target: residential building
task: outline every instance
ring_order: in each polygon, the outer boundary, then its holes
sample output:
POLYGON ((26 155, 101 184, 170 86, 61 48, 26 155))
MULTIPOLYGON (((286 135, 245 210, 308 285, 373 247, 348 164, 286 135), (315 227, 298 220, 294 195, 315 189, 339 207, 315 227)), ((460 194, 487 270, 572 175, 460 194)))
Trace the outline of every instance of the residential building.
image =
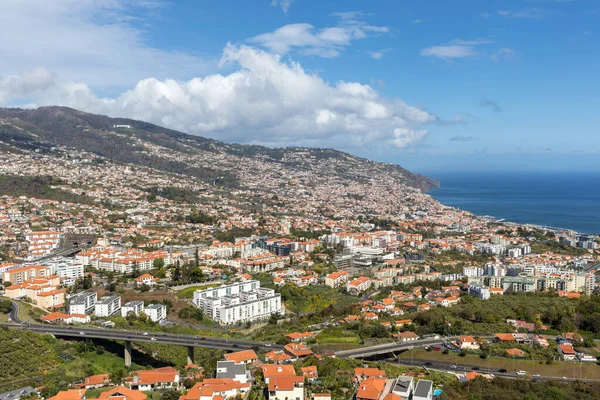
POLYGON ((287 376, 285 377, 273 377, 269 380, 268 387, 268 400, 305 400, 304 383, 304 377, 300 376, 287 376))
POLYGON ((241 383, 245 383, 249 381, 248 373, 244 364, 237 364, 232 361, 217 361, 216 378, 222 378, 229 379, 237 381, 241 383))
POLYGON ((470 336, 460 336, 457 340, 456 342, 459 348, 462 349, 476 350, 480 348, 480 346, 474 338, 470 336))
POLYGON ((258 360, 258 357, 254 351, 255 350, 244 350, 237 352, 224 354, 224 356, 227 361, 231 361, 237 364, 251 364, 258 360))
POLYGON ((14 285, 15 284, 20 284, 33 279, 47 277, 52 275, 50 267, 35 265, 26 266, 17 268, 12 268, 4 272, 2 280, 4 282, 10 282, 14 285))
POLYGON ((151 287, 157 286, 156 285, 158 281, 158 278, 153 277, 151 274, 145 273, 136 278, 135 277, 136 285, 142 285, 144 284, 151 287))
POLYGON ((164 367, 152 370, 143 370, 135 371, 131 380, 127 382, 129 389, 143 391, 152 391, 156 389, 178 389, 180 384, 180 378, 179 371, 172 367, 164 367))
POLYGON ((103 392, 98 395, 98 400, 145 400, 147 396, 142 391, 129 389, 122 386, 118 386, 108 391, 103 392))
POLYGON ((28 387, 24 387, 6 392, 2 393, 0 393, 0 400, 18 400, 22 397, 27 397, 34 393, 37 393, 36 389, 30 386, 26 386, 28 387))
POLYGON ((345 285, 348 280, 349 275, 347 271, 341 270, 340 271, 336 271, 326 276, 325 280, 325 284, 330 287, 335 288, 345 285))
POLYGON ((121 296, 105 296, 96 302, 94 306, 95 311, 94 312, 95 316, 100 317, 107 317, 115 314, 120 311, 121 307, 121 296))
POLYGON ((245 282, 240 282, 211 289, 199 290, 194 293, 194 304, 203 310, 205 314, 217 322, 223 325, 266 319, 275 313, 284 314, 284 308, 280 294, 271 289, 261 288, 259 281, 253 280, 245 282))
POLYGON ((433 382, 429 380, 420 379, 417 383, 414 390, 413 395, 413 400, 433 400, 433 382))
POLYGON ((409 400, 411 397, 414 390, 414 382, 413 377, 407 376, 399 376, 394 383, 392 387, 391 393, 395 394, 400 396, 400 400, 409 400))
POLYGON ((370 288, 371 284, 371 280, 367 277, 361 276, 351 281, 347 282, 346 286, 348 293, 353 294, 358 294, 365 291, 370 288))
POLYGON ((94 311, 95 305, 97 301, 97 293, 93 292, 82 292, 77 294, 70 297, 68 301, 68 314, 90 314, 94 311))
POLYGON ((154 303, 149 305, 144 308, 144 312, 153 322, 158 322, 167 318, 167 310, 166 305, 158 303, 154 303))
POLYGON ((205 379, 201 382, 197 382, 187 393, 179 397, 179 400, 214 400, 233 399, 239 394, 243 399, 250 390, 251 384, 250 382, 242 383, 229 379, 223 379, 215 378, 213 379, 205 379))
POLYGON ((130 312, 134 314, 135 316, 139 316, 143 311, 144 313, 144 302, 142 301, 132 301, 125 303, 121 308, 121 314, 123 317, 127 317, 127 316, 130 312))

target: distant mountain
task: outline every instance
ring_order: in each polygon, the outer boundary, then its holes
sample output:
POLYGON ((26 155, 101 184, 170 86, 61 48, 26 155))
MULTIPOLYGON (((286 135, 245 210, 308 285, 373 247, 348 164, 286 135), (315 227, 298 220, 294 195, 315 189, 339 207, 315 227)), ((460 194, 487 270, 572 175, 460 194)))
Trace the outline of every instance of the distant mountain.
POLYGON ((317 174, 330 174, 335 178, 365 183, 383 173, 392 175, 396 179, 424 191, 440 185, 437 181, 412 172, 393 164, 376 162, 331 149, 289 147, 285 148, 271 148, 253 145, 230 144, 165 128, 142 121, 91 114, 65 107, 44 107, 35 109, 0 108, 0 143, 9 141, 11 145, 29 149, 42 149, 51 146, 64 146, 88 152, 115 162, 128 163, 192 177, 208 183, 232 187, 244 187, 244 181, 237 171, 244 160, 252 161, 253 166, 258 160, 265 169, 275 169, 284 176, 287 169, 300 170, 317 174))

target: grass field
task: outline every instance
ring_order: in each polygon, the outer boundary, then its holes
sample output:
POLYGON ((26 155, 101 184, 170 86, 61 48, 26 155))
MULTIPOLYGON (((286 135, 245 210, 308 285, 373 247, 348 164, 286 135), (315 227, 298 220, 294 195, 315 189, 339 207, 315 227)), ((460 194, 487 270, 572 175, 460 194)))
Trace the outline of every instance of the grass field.
POLYGON ((182 299, 192 299, 193 295, 196 290, 207 289, 220 286, 220 284, 217 284, 213 283, 211 284, 199 285, 186 288, 182 290, 176 292, 176 296, 182 299))
POLYGON ((113 387, 103 387, 105 388, 100 388, 88 389, 85 393, 86 400, 87 399, 93 399, 98 398, 99 395, 103 392, 113 389, 113 387))
POLYGON ((321 344, 326 343, 337 343, 356 344, 360 344, 360 338, 356 332, 343 329, 339 327, 332 327, 319 332, 316 338, 317 343, 321 344))
POLYGON ((416 359, 421 359, 446 362, 458 365, 471 365, 494 369, 499 369, 503 368, 509 371, 517 371, 522 370, 526 371, 529 376, 533 374, 539 374, 545 376, 593 379, 600 379, 600 367, 594 363, 566 362, 557 361, 549 365, 543 362, 532 360, 522 360, 499 357, 489 357, 485 360, 475 355, 468 355, 462 358, 455 353, 444 354, 439 351, 433 351, 429 352, 423 349, 414 349, 401 353, 398 358, 408 359, 412 357, 416 359))

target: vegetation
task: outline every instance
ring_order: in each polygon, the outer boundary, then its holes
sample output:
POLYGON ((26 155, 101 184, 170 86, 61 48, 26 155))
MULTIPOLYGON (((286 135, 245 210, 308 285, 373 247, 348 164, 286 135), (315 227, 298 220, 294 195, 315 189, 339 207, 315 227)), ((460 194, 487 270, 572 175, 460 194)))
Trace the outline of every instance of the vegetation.
POLYGON ((58 178, 47 176, 21 176, 4 174, 0 176, 0 195, 8 195, 17 197, 22 196, 74 203, 87 204, 94 204, 93 199, 87 196, 72 193, 56 187, 65 183, 58 178))

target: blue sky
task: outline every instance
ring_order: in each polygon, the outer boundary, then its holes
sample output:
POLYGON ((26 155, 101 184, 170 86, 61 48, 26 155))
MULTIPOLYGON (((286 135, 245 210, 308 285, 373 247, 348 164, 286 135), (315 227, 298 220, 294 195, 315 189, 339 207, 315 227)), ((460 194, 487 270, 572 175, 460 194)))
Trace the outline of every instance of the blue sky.
POLYGON ((336 148, 378 160, 395 162, 417 171, 477 170, 600 170, 600 114, 597 110, 600 100, 599 3, 592 0, 420 1, 202 0, 55 0, 8 0, 0 3, 0 35, 13 39, 0 44, 0 106, 63 104, 92 112, 143 119, 194 134, 230 141, 278 146, 302 145, 336 148))

